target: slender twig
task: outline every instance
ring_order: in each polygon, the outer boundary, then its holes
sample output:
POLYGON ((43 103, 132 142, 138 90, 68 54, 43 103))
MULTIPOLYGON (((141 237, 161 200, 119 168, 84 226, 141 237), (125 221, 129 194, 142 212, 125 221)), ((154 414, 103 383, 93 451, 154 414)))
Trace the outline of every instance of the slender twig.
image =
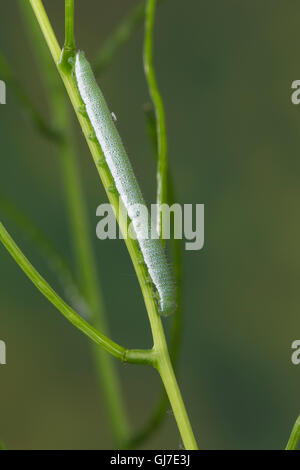
MULTIPOLYGON (((128 16, 114 32, 104 44, 98 56, 98 61, 96 66, 99 72, 103 71, 111 61, 120 47, 125 43, 142 22, 145 14, 145 2, 143 2, 133 9, 128 16)), ((142 430, 130 439, 129 443, 130 447, 133 445, 140 445, 159 425, 165 415, 168 406, 168 402, 165 392, 162 397, 149 420, 142 430)), ((179 301, 178 299, 178 309, 174 316, 174 320, 172 325, 171 344, 171 356, 176 364, 175 356, 177 356, 180 341, 178 339, 181 335, 181 327, 179 301), (177 353, 173 353, 176 349, 177 353)), ((110 397, 110 401, 115 401, 113 398, 118 388, 116 382, 107 379, 101 382, 107 386, 105 388, 109 390, 106 395, 110 397)), ((74 301, 76 296, 72 294, 71 299, 73 299, 72 304, 79 309, 79 303, 74 301)), ((105 368, 100 362, 99 372, 103 377, 105 368)), ((119 406, 114 406, 115 414, 119 417, 123 414, 118 411, 119 406)), ((99 350, 101 355, 109 361, 109 357, 100 350, 96 348, 96 355, 99 350)), ((42 45, 39 40, 34 43, 39 48, 43 49, 42 45)), ((54 74, 45 73, 47 79, 54 74)), ((176 261, 174 261, 175 271, 178 271, 176 261)), ((178 276, 176 276, 176 284, 179 286, 178 276)), ((80 234, 80 231, 73 230, 72 233, 76 233, 80 234)), ((178 245, 178 240, 174 240, 174 245, 178 245)), ((128 432, 123 432, 123 436, 128 436, 128 432)), ((66 21, 66 27, 71 27, 66 21)), ((62 162, 69 160, 61 158, 62 162)), ((65 44, 72 44, 67 40, 65 44)), ((154 133, 156 137, 156 130, 154 126, 154 133)), ((174 247, 175 253, 179 251, 174 247)), ((82 259, 88 259, 84 255, 82 259)), ((78 252, 84 253, 83 249, 78 252)), ((71 181, 73 178, 66 178, 71 181)), ((41 68, 45 71, 45 66, 41 68)), ((58 114, 54 112, 54 117, 58 114)), ((74 250, 76 254, 79 250, 74 250)), ((71 173, 67 170, 66 174, 71 173)), ((56 84, 54 90, 56 93, 56 84)), ((76 188, 77 184, 72 186, 76 188)), ((66 15, 66 19, 70 17, 66 15)), ((73 288, 70 292, 74 292, 73 288)), ((50 65, 49 69, 53 68, 50 65)), ((62 129, 62 124, 59 128, 62 129)), ((77 219, 82 221, 82 218, 77 219)), ((112 419, 113 423, 116 420, 112 419)))
POLYGON ((300 440, 300 414, 296 421, 293 428, 288 442, 285 450, 296 450, 299 444, 300 440))
POLYGON ((50 140, 56 142, 61 142, 63 138, 61 133, 59 132, 57 128, 53 128, 44 118, 38 109, 25 90, 22 84, 18 79, 16 75, 8 63, 4 56, 0 52, 0 68, 1 78, 4 79, 14 93, 18 101, 24 110, 41 134, 50 140))
MULTIPOLYGON (((43 77, 49 96, 53 120, 57 122, 66 137, 64 144, 58 147, 63 184, 67 206, 67 212, 73 244, 73 250, 78 270, 79 280, 83 292, 91 311, 93 325, 108 336, 109 333, 100 282, 98 275, 96 263, 96 257, 92 246, 85 200, 81 179, 76 146, 74 142, 72 120, 63 87, 58 85, 58 79, 56 70, 53 66, 47 49, 29 3, 25 3, 21 0, 21 6, 28 24, 28 31, 32 36, 32 45, 37 56, 37 60, 42 66, 43 77)), ((129 434, 129 426, 120 385, 116 369, 111 357, 96 345, 92 344, 92 351, 96 370, 111 428, 112 434, 116 447, 123 448, 129 434)), ((69 28, 74 36, 74 28, 68 24, 74 17, 73 5, 66 2, 66 37, 70 35, 69 28), (67 8, 72 7, 69 15, 67 8)), ((75 41, 70 38, 65 41, 68 45, 75 41)))
POLYGON ((97 344, 103 347, 109 353, 121 361, 137 364, 152 364, 155 359, 155 354, 150 350, 129 350, 121 346, 100 332, 85 320, 61 298, 33 266, 23 253, 9 234, 2 223, 0 221, 0 240, 12 257, 27 276, 42 294, 64 315, 67 320, 97 344))
POLYGON ((149 91, 155 110, 157 131, 158 147, 157 151, 158 155, 157 182, 157 202, 158 206, 157 229, 158 234, 162 237, 163 235, 163 223, 161 209, 162 204, 167 203, 167 190, 168 186, 167 181, 168 170, 167 153, 167 141, 165 115, 163 102, 158 88, 153 61, 153 36, 155 13, 157 2, 157 0, 147 0, 145 30, 144 53, 144 64, 145 74, 147 79, 149 91))
MULTIPOLYGON (((159 372, 169 398, 180 433, 185 447, 190 450, 197 449, 197 445, 186 410, 170 359, 163 328, 151 287, 148 282, 148 273, 146 267, 140 263, 139 249, 136 241, 129 237, 125 238, 125 242, 134 266, 137 277, 139 281, 147 310, 154 342, 153 350, 155 355, 155 362, 153 363, 159 372)), ((78 118, 108 197, 114 209, 121 230, 123 234, 127 233, 128 221, 123 212, 119 213, 119 200, 118 195, 110 190, 113 184, 113 180, 108 168, 104 168, 102 164, 103 153, 98 143, 89 138, 93 130, 90 122, 86 117, 81 114, 82 105, 82 101, 78 91, 76 82, 71 72, 68 73, 59 67, 59 62, 61 55, 61 51, 55 35, 41 0, 30 0, 31 5, 41 28, 55 63, 58 64, 58 69, 78 118)))
MULTIPOLYGON (((180 239, 175 239, 172 232, 171 237, 172 259, 175 273, 176 293, 177 298, 176 301, 177 307, 172 321, 170 337, 170 354, 175 368, 177 368, 178 359, 183 331, 183 312, 182 297, 183 283, 182 274, 183 270, 182 243, 180 239)), ((131 448, 135 448, 139 446, 157 430, 164 420, 169 405, 168 398, 164 389, 153 411, 145 424, 130 438, 128 446, 131 448)), ((155 114, 152 106, 146 106, 145 109, 149 137, 154 149, 155 161, 157 161, 157 132, 155 114)), ((172 205, 176 200, 174 188, 169 170, 168 175, 168 204, 172 205)))
MULTIPOLYGON (((172 226, 171 240, 172 246, 172 257, 175 274, 175 278, 177 301, 177 308, 174 316, 174 320, 172 325, 171 342, 170 350, 171 352, 171 356, 175 364, 177 362, 182 334, 182 302, 183 280, 182 276, 183 270, 182 243, 180 239, 175 239, 174 232, 174 226, 172 226)), ((159 138, 158 134, 159 126, 157 122, 157 114, 151 104, 145 104, 145 112, 149 137, 153 147, 156 163, 159 156, 157 152, 159 142, 159 138)), ((177 202, 175 191, 170 169, 168 164, 165 181, 167 197, 167 203, 171 206, 177 202)), ((158 180, 161 179, 158 171, 157 176, 158 180)))

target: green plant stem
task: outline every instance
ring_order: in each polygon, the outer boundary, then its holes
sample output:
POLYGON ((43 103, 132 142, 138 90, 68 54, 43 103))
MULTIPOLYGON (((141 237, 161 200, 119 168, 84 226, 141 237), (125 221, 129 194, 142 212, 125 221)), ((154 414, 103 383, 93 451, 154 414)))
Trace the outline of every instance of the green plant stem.
POLYGON ((65 0, 65 41, 60 60, 60 68, 66 73, 71 70, 71 65, 69 59, 74 57, 75 49, 74 23, 74 0, 65 0))
POLYGON ((73 51, 75 50, 74 23, 74 0, 65 0, 65 43, 64 48, 73 51))
POLYGON ((145 29, 144 52, 144 68, 150 95, 154 106, 156 118, 157 131, 158 147, 157 151, 158 155, 157 182, 157 193, 158 215, 158 220, 157 224, 158 232, 161 237, 163 234, 163 223, 161 209, 162 204, 167 203, 167 191, 168 185, 167 181, 168 175, 167 148, 167 140, 165 114, 163 102, 158 88, 153 61, 153 44, 155 12, 157 3, 157 0, 147 0, 145 29))
MULTIPOLYGON (((80 178, 77 158, 75 149, 72 149, 72 139, 68 139, 69 144, 61 152, 61 159, 60 159, 70 221, 71 231, 73 238, 74 251, 77 262, 78 272, 80 273, 81 287, 90 307, 92 314, 92 322, 95 327, 107 334, 109 330, 106 319, 100 284, 95 263, 95 257, 93 249, 90 242, 89 223, 84 202, 82 187, 80 178)), ((99 349, 96 345, 92 345, 95 366, 100 385, 103 392, 110 423, 111 423, 113 436, 115 443, 118 448, 124 448, 129 432, 129 426, 122 398, 121 388, 119 382, 112 359, 103 350, 99 349)), ((71 117, 64 122, 64 128, 71 122, 71 117)))
MULTIPOLYGON (((136 242, 129 237, 125 241, 139 281, 147 310, 154 342, 153 353, 155 360, 153 364, 158 370, 161 376, 167 392, 184 445, 188 450, 197 449, 197 445, 193 433, 170 360, 161 319, 158 313, 156 303, 152 293, 152 289, 147 280, 147 271, 145 266, 139 263, 139 251, 136 242)), ((111 192, 113 181, 110 172, 102 164, 103 154, 98 144, 88 138, 93 129, 88 119, 81 114, 80 111, 82 104, 75 80, 71 73, 67 73, 58 66, 59 71, 83 131, 103 184, 111 204, 115 211, 122 233, 126 233, 128 222, 122 210, 119 214, 119 199, 117 194, 111 192)), ((55 63, 59 65, 61 51, 46 13, 41 0, 30 0, 31 5, 41 28, 55 63)))
MULTIPOLYGON (((176 371, 179 354, 183 330, 183 313, 182 290, 183 278, 182 280, 183 264, 182 247, 181 240, 174 238, 173 233, 171 237, 172 258, 175 275, 176 292, 177 298, 176 300, 177 308, 174 314, 170 334, 170 354, 176 371)), ((155 407, 148 420, 129 440, 128 446, 133 449, 139 446, 155 432, 162 423, 167 411, 169 404, 168 398, 164 389, 155 407)), ((157 162, 157 139, 155 115, 152 108, 146 107, 146 115, 150 140, 153 144, 155 159, 157 162)), ((171 205, 176 201, 171 175, 168 173, 168 204, 171 205)))
MULTIPOLYGON (((51 104, 51 114, 66 137, 65 141, 58 147, 60 163, 68 215, 73 244, 73 251, 75 256, 82 291, 92 314, 92 322, 94 326, 105 334, 109 333, 95 259, 94 251, 92 246, 85 200, 81 181, 79 165, 72 127, 72 120, 63 87, 57 85, 58 79, 56 71, 49 59, 48 51, 41 41, 41 34, 29 4, 25 5, 22 0, 22 8, 28 23, 28 31, 34 34, 32 42, 37 54, 38 62, 42 64, 42 69, 51 104)), ((120 385, 116 369, 111 357, 93 343, 92 351, 96 372, 103 395, 105 406, 108 416, 114 442, 116 447, 123 448, 128 438, 129 426, 120 385)), ((66 2, 66 34, 65 47, 71 48, 75 45, 73 24, 74 14, 74 2, 66 2)))
POLYGON ((296 421, 293 428, 288 442, 285 450, 296 450, 299 444, 300 438, 300 414, 296 421))
MULTIPOLYGON (((128 14, 108 37, 102 46, 94 61, 94 70, 96 75, 101 74, 107 67, 120 50, 138 29, 143 23, 145 16, 145 8, 146 2, 145 0, 141 0, 128 14)), ((161 4, 163 0, 158 0, 158 4, 161 4)))

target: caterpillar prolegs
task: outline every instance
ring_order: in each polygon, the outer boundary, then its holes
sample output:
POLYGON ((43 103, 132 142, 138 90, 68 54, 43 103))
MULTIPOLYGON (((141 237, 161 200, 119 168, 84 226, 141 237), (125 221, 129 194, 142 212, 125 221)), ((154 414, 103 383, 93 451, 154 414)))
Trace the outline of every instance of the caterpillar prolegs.
POLYGON ((115 183, 116 188, 123 203, 133 226, 143 259, 147 268, 152 282, 158 294, 159 311, 161 315, 169 315, 176 309, 174 280, 160 240, 151 236, 153 227, 146 227, 149 236, 145 238, 145 229, 141 215, 137 207, 141 205, 145 207, 145 203, 142 194, 123 144, 103 95, 97 83, 91 67, 84 54, 81 50, 76 56, 75 72, 78 88, 96 137, 103 151, 105 159, 115 183))

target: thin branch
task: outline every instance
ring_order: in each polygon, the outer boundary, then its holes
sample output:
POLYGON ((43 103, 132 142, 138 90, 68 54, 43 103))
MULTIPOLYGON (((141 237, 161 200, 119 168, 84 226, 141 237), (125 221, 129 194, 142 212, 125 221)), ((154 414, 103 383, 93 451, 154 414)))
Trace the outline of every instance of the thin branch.
MULTIPOLYGON (((94 69, 96 75, 100 75, 108 66, 116 56, 120 50, 130 39, 143 23, 145 16, 145 10, 146 0, 140 0, 138 4, 134 7, 108 37, 102 46, 94 61, 94 69)), ((164 0, 158 0, 159 6, 164 0)))
MULTIPOLYGON (((105 334, 109 336, 109 329, 107 321, 100 280, 99 279, 95 255, 91 240, 90 227, 82 184, 76 145, 74 141, 73 122, 68 101, 60 81, 58 87, 58 75, 52 61, 29 3, 21 0, 20 6, 25 17, 27 29, 32 39, 32 45, 42 72, 42 77, 45 83, 50 102, 53 121, 58 123, 66 138, 64 144, 58 147, 60 165, 70 228, 70 234, 72 238, 74 258, 77 266, 79 282, 91 312, 93 325, 105 334)), ((123 398, 120 381, 112 358, 96 345, 91 344, 95 370, 99 386, 101 390, 111 432, 114 443, 117 448, 123 448, 129 432, 129 424, 123 398)), ((66 11, 69 20, 74 18, 74 10, 69 17, 66 11)), ((74 27, 70 27, 74 32, 74 27)))
POLYGON ((28 0, 19 0, 18 3, 21 15, 21 18, 24 24, 24 28, 28 36, 29 41, 30 51, 33 55, 37 65, 37 69, 41 76, 41 80, 45 90, 45 97, 48 101, 51 115, 52 125, 56 122, 54 115, 54 111, 56 106, 56 102, 53 102, 53 98, 59 93, 63 91, 63 86, 57 74, 57 68, 49 56, 49 51, 45 42, 39 26, 37 23, 31 7, 28 0))
POLYGON ((75 55, 76 48, 75 44, 74 27, 74 13, 75 15, 74 6, 74 0, 65 0, 65 41, 60 60, 60 66, 62 70, 66 73, 71 70, 71 65, 69 59, 75 55))
POLYGON ((153 61, 153 46, 154 24, 157 0, 147 0, 145 30, 144 53, 144 67, 150 95, 154 106, 156 119, 158 146, 157 150, 158 156, 157 181, 157 202, 158 206, 157 229, 158 234, 162 237, 163 233, 163 227, 162 214, 160 209, 162 204, 167 203, 167 179, 168 173, 167 150, 167 138, 165 116, 164 105, 158 88, 153 61))
POLYGON ((299 444, 300 438, 300 414, 296 421, 293 428, 288 442, 285 450, 296 450, 299 444))
MULTIPOLYGON (((194 450, 198 448, 189 419, 170 359, 162 323, 153 294, 152 289, 147 280, 148 273, 146 267, 139 263, 139 249, 137 243, 128 236, 125 242, 134 266, 144 299, 152 332, 154 344, 155 362, 151 362, 157 369, 163 382, 171 404, 174 414, 185 448, 189 450, 194 450)), ((99 145, 88 137, 93 130, 89 120, 80 113, 82 105, 82 101, 78 91, 77 85, 72 73, 66 73, 59 68, 60 73, 79 121, 109 199, 115 212, 122 234, 128 229, 128 219, 123 214, 119 214, 119 199, 117 194, 111 192, 110 189, 113 182, 110 172, 99 163, 103 157, 103 153, 99 145)), ((52 56, 57 65, 61 54, 60 48, 48 17, 41 0, 30 0, 31 5, 42 30, 52 56)))
POLYGON ((123 45, 127 42, 142 23, 144 19, 145 13, 145 0, 142 0, 138 5, 133 8, 130 12, 111 34, 102 46, 98 54, 95 59, 94 64, 95 75, 100 75, 116 55, 123 45))
POLYGON ((51 126, 44 118, 29 96, 26 92, 22 84, 14 73, 3 55, 0 52, 0 68, 1 78, 4 79, 14 93, 19 103, 35 126, 39 131, 42 135, 56 143, 62 142, 63 138, 60 132, 56 129, 51 126))
POLYGON ((100 333, 71 308, 54 290, 38 272, 28 260, 9 234, 2 223, 0 221, 0 240, 12 257, 36 287, 71 323, 85 334, 91 339, 101 346, 118 359, 123 360, 126 349, 114 342, 100 333))

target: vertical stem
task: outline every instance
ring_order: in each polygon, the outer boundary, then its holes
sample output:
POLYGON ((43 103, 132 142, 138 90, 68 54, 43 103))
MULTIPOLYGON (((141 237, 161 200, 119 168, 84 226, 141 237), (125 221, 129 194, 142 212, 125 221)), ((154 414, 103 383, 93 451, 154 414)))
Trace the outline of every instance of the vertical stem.
MULTIPOLYGON (((152 330, 154 342, 154 351, 156 354, 156 367, 160 375, 170 402, 185 449, 190 450, 197 450, 198 448, 182 397, 176 378, 169 354, 161 319, 158 315, 153 315, 152 326, 152 330)), ((152 308, 149 304, 147 308, 152 308)))
POLYGON ((189 419, 176 378, 174 372, 170 359, 166 353, 162 358, 159 364, 158 368, 161 378, 163 382, 178 426, 185 449, 190 450, 197 450, 198 448, 189 419))

